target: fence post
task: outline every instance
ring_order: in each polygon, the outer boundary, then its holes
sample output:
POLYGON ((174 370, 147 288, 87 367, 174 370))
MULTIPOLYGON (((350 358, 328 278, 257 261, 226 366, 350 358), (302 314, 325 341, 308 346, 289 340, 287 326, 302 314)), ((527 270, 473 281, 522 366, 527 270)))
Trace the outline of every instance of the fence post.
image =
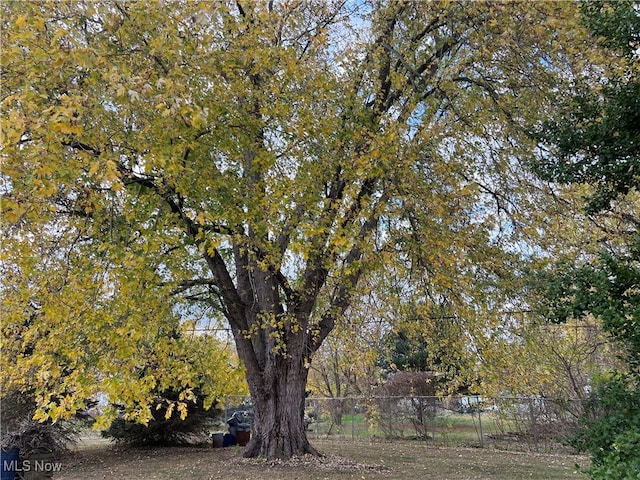
POLYGON ((435 421, 437 414, 437 399, 435 396, 433 399, 433 415, 431 415, 431 421, 432 439, 432 443, 435 444, 436 435, 435 428, 435 421))
POLYGON ((484 435, 482 432, 482 408, 478 406, 478 435, 480 439, 480 448, 484 448, 484 435))
POLYGON ((352 442, 355 441, 354 427, 355 407, 355 403, 352 399, 351 404, 351 434, 352 442))
POLYGON ((399 414, 397 406, 398 405, 394 405, 394 401, 387 399, 387 406, 388 430, 388 435, 393 437, 394 431, 394 417, 399 414))
POLYGON ((314 399, 315 415, 316 429, 315 427, 316 433, 316 439, 319 439, 320 418, 319 413, 318 403, 318 399, 314 399))
POLYGON ((531 426, 534 442, 535 450, 537 453, 539 450, 539 444, 538 431, 536 421, 536 417, 534 409, 534 403, 531 397, 529 397, 529 410, 530 414, 531 426))

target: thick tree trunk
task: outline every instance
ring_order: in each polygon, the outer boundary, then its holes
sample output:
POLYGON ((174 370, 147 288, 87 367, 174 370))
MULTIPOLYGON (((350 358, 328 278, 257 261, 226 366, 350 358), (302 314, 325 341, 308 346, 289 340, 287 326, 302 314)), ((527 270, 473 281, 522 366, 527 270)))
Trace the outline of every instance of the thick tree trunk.
POLYGON ((269 375, 263 371, 262 378, 248 378, 250 385, 262 384, 265 388, 260 392, 252 392, 255 417, 251 439, 248 445, 242 453, 244 457, 262 457, 272 459, 288 459, 295 455, 312 454, 317 454, 316 450, 312 447, 307 439, 304 422, 304 412, 307 377, 307 369, 302 362, 291 357, 279 355, 269 360, 273 362, 272 368, 277 369, 277 375, 269 375))

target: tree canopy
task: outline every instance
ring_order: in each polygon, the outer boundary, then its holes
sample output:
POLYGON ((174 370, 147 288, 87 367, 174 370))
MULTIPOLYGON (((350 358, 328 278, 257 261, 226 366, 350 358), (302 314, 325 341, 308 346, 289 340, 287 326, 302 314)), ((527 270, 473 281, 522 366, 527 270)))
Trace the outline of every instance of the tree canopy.
POLYGON ((548 284, 549 313, 558 321, 590 313, 602 319, 605 328, 628 347, 631 364, 636 367, 640 366, 640 330, 637 325, 640 305, 637 289, 640 279, 640 237, 639 233, 640 217, 638 213, 640 182, 640 73, 636 50, 640 33, 640 16, 633 2, 590 2, 583 7, 584 21, 600 37, 600 41, 612 54, 622 58, 617 69, 595 82, 587 78, 577 82, 556 116, 544 124, 541 135, 551 147, 548 156, 542 157, 535 167, 539 174, 562 184, 587 184, 592 189, 586 196, 586 210, 597 221, 599 215, 611 221, 602 224, 601 249, 597 258, 577 258, 572 266, 565 265, 564 274, 548 284))
POLYGON ((612 57, 620 59, 617 69, 594 78, 584 78, 573 86, 558 115, 544 124, 540 136, 551 145, 548 156, 535 167, 542 176, 564 184, 584 183, 591 187, 586 199, 586 212, 602 227, 599 255, 582 255, 556 266, 553 272, 543 275, 546 313, 551 319, 561 322, 590 315, 597 317, 605 329, 622 346, 627 367, 608 374, 595 383, 589 410, 583 419, 583 425, 574 438, 574 445, 592 453, 592 464, 588 470, 593 479, 618 478, 637 478, 640 474, 640 464, 637 453, 640 445, 640 318, 640 63, 637 59, 640 36, 640 13, 636 1, 595 1, 582 4, 583 19, 612 57))
MULTIPOLYGON (((364 277, 403 262, 423 284, 430 299, 450 299, 471 322, 483 322, 505 304, 505 289, 517 272, 517 261, 528 255, 551 191, 522 165, 536 150, 529 128, 555 107, 556 97, 584 55, 585 30, 576 23, 576 10, 571 3, 419 2, 178 2, 164 3, 101 1, 68 3, 8 2, 2 3, 2 117, 3 272, 4 342, 35 343, 30 366, 40 395, 40 415, 56 417, 77 410, 90 389, 80 374, 56 375, 61 368, 95 359, 97 372, 110 371, 114 351, 130 372, 143 352, 129 339, 149 341, 161 357, 172 358, 171 331, 177 318, 226 322, 232 331, 256 408, 256 426, 245 455, 283 457, 312 450, 304 434, 303 405, 309 362, 354 300, 364 277), (49 394, 53 377, 59 384, 56 395, 49 394)), ((121 389, 124 398, 144 402, 145 390, 135 390, 133 380, 121 389)), ((173 378, 189 392, 188 374, 168 368, 162 382, 173 378)), ((25 370, 22 360, 10 368, 17 377, 25 370)), ((100 388, 112 390, 108 374, 100 388)))

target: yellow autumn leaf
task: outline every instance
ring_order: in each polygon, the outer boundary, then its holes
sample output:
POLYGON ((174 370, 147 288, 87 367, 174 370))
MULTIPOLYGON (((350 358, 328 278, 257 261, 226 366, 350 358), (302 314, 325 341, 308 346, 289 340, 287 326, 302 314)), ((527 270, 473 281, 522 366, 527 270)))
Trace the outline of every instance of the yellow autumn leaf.
MULTIPOLYGON (((11 227, 3 230, 1 305, 15 329, 3 334, 2 387, 22 385, 40 393, 38 415, 63 418, 88 399, 103 396, 125 407, 125 419, 149 424, 158 405, 167 405, 166 417, 188 415, 195 393, 208 406, 236 390, 249 391, 243 375, 249 375, 253 392, 270 391, 256 419, 275 419, 260 430, 299 440, 291 449, 309 450, 304 431, 279 432, 292 423, 272 415, 280 398, 303 406, 307 379, 322 385, 322 373, 336 374, 332 386, 368 388, 377 382, 376 349, 389 332, 405 335, 412 349, 427 343, 425 361, 448 374, 449 387, 481 381, 473 375, 493 362, 522 378, 526 372, 500 358, 498 345, 513 354, 542 355, 530 345, 505 345, 499 333, 510 324, 501 311, 513 303, 532 301, 519 275, 524 266, 546 267, 544 255, 591 255, 599 239, 576 216, 582 197, 576 190, 552 191, 524 167, 538 148, 525 126, 540 125, 558 106, 557 98, 572 87, 567 72, 599 71, 604 77, 619 66, 591 43, 572 3, 528 3, 452 2, 380 2, 359 13, 348 3, 313 1, 239 4, 231 2, 127 3, 121 9, 102 2, 13 2, 3 11, 11 28, 3 32, 3 87, 11 96, 2 102, 3 134, 3 170, 11 227)), ((554 367, 536 369, 535 382, 547 385, 554 367)), ((110 411, 98 424, 105 425, 116 416, 110 411)))

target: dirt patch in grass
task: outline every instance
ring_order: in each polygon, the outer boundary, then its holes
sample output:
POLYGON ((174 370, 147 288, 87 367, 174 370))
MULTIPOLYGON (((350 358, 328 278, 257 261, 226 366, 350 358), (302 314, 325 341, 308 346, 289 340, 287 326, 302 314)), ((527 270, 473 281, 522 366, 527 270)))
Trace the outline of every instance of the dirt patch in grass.
POLYGON ((313 444, 326 455, 321 458, 303 457, 287 462, 274 462, 239 458, 240 448, 234 447, 221 449, 203 448, 124 448, 93 439, 83 445, 63 460, 62 472, 53 478, 59 480, 88 480, 101 479, 143 480, 154 479, 188 480, 294 480, 298 479, 337 480, 345 479, 386 480, 405 480, 409 478, 427 478, 431 480, 517 480, 522 479, 545 480, 586 479, 586 475, 576 472, 575 463, 586 463, 586 458, 569 455, 556 455, 504 452, 488 449, 450 448, 436 448, 413 442, 350 442, 330 440, 316 440, 313 444))

